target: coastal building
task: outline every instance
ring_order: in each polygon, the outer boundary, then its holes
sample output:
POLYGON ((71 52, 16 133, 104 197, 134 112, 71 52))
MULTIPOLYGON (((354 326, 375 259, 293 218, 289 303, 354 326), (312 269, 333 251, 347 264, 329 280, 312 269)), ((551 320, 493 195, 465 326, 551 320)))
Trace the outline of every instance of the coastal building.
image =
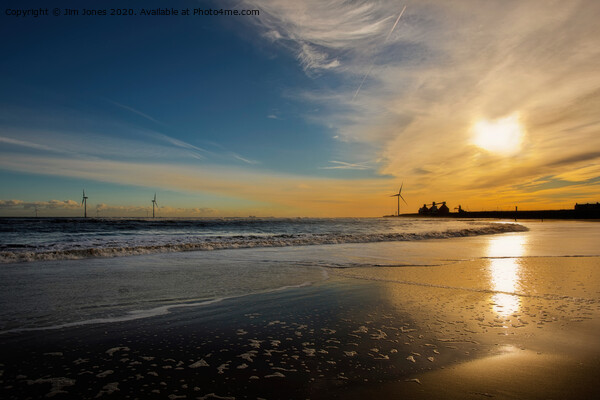
POLYGON ((581 211, 585 212, 594 211, 600 211, 600 203, 596 202, 598 203, 590 203, 582 204, 576 203, 574 207, 575 211, 581 211))
POLYGON ((431 206, 429 210, 429 214, 437 214, 438 212, 438 208, 435 201, 433 201, 431 206))
POLYGON ((440 206, 438 210, 438 214, 449 214, 450 210, 449 209, 446 205, 446 202, 444 201, 441 206, 440 206))

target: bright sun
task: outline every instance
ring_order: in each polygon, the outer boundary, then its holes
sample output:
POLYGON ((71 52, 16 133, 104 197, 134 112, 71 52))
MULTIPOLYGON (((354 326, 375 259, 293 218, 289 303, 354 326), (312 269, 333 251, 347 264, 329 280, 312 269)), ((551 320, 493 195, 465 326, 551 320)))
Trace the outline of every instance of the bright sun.
POLYGON ((523 130, 519 121, 519 115, 516 113, 506 117, 494 120, 488 120, 482 119, 475 123, 472 129, 474 134, 473 139, 473 143, 477 146, 485 150, 506 155, 515 154, 520 151, 523 134, 523 130))

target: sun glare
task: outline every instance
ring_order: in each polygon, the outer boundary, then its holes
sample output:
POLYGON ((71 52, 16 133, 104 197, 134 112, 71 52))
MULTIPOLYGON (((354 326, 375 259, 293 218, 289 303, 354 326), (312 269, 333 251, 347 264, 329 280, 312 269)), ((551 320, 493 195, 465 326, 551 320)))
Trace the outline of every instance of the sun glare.
POLYGON ((480 120, 473 125, 473 143, 477 146, 487 151, 507 155, 515 154, 520 151, 523 134, 523 130, 519 120, 519 115, 516 113, 507 117, 494 120, 480 120))

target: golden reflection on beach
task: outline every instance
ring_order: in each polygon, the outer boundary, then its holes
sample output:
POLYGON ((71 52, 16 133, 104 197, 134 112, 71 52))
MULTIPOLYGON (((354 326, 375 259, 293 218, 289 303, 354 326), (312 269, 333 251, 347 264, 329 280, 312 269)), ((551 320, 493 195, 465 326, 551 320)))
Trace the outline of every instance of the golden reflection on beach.
POLYGON ((513 293, 519 290, 520 286, 520 260, 517 258, 525 255, 525 251, 526 239, 525 235, 513 235, 509 236, 497 236, 490 239, 487 256, 490 257, 490 262, 489 267, 491 290, 498 292, 492 295, 493 309, 499 316, 508 316, 517 312, 520 307, 520 297, 508 293, 513 293))

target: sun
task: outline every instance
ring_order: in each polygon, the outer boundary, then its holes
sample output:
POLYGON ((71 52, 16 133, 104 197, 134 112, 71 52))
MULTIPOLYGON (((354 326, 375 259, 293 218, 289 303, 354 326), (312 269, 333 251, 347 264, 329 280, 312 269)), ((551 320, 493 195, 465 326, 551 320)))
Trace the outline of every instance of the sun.
POLYGON ((473 144, 487 151, 504 155, 514 155, 520 151, 523 137, 523 129, 519 120, 519 114, 516 113, 506 117, 494 120, 481 119, 474 124, 472 129, 473 133, 473 144))

